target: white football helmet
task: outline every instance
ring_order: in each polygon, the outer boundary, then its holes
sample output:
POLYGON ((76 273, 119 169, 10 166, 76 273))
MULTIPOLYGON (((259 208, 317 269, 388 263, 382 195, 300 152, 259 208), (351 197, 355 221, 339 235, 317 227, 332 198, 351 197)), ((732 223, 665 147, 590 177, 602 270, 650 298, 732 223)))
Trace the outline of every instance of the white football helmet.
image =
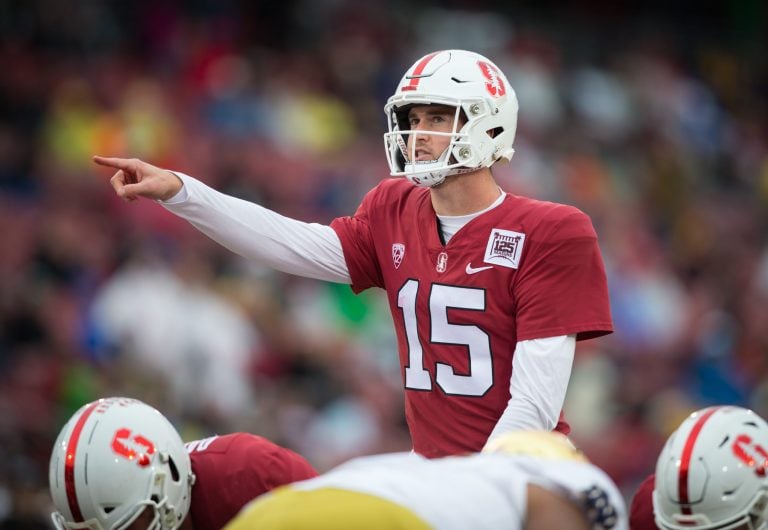
POLYGON ((668 439, 657 461, 653 501, 656 524, 662 529, 687 530, 694 529, 768 529, 767 514, 768 498, 768 423, 750 410, 733 406, 721 406, 702 409, 690 415, 668 439))
POLYGON ((443 50, 426 55, 410 67, 400 82, 395 94, 389 98, 384 108, 390 130, 384 136, 385 148, 392 176, 405 176, 416 185, 430 187, 440 184, 449 175, 468 172, 484 167, 489 167, 499 159, 510 160, 514 152, 512 146, 516 132, 518 105, 516 95, 505 76, 495 64, 485 57, 476 53, 462 50, 443 50), (416 161, 415 153, 408 153, 407 140, 410 134, 427 134, 409 129, 408 110, 411 105, 437 104, 456 107, 453 132, 428 134, 450 136, 450 144, 438 159, 433 161, 416 161), (457 117, 466 122, 459 129, 460 123, 457 117))
POLYGON ((192 487, 196 478, 191 470, 190 458, 178 433, 171 423, 157 410, 138 400, 119 397, 112 397, 92 402, 79 409, 65 425, 58 437, 52 452, 49 469, 49 486, 56 510, 51 516, 56 529, 119 530, 128 526, 146 509, 152 509, 155 516, 149 528, 166 530, 177 529, 189 511, 192 487))

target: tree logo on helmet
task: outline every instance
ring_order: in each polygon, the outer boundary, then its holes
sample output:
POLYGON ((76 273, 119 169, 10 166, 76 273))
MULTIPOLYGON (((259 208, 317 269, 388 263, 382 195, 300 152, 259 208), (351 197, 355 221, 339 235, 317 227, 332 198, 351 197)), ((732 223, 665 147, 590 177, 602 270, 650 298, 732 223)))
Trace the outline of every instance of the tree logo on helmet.
POLYGON ((485 61, 478 61, 477 63, 483 75, 487 80, 485 86, 490 95, 494 97, 500 97, 506 95, 506 88, 504 82, 501 77, 501 74, 495 66, 485 61))
POLYGON ((150 456, 155 453, 155 445, 145 437, 139 434, 132 436, 132 431, 127 428, 120 428, 115 433, 112 440, 111 445, 112 450, 117 454, 129 460, 135 460, 139 466, 144 467, 150 465, 150 456))
POLYGON ((760 477, 765 477, 768 464, 768 452, 758 443, 754 443, 751 437, 745 434, 740 434, 734 441, 732 447, 733 453, 737 458, 748 466, 755 468, 755 473, 760 477))

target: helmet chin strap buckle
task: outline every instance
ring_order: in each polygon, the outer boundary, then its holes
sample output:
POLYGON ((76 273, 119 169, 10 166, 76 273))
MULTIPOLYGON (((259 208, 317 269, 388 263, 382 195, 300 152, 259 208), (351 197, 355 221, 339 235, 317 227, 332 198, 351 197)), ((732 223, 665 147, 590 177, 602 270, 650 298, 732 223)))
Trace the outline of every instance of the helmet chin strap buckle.
POLYGON ((413 184, 423 187, 434 187, 444 182, 447 176, 456 172, 455 170, 445 169, 445 162, 449 155, 449 148, 446 148, 440 156, 436 160, 430 161, 416 161, 405 164, 405 175, 413 184), (425 166, 436 166, 432 168, 428 168, 425 166))
POLYGON ((435 187, 442 183, 445 180, 446 176, 438 173, 430 173, 426 174, 421 173, 413 175, 409 174, 405 176, 415 185, 421 187, 426 187, 430 188, 435 187))

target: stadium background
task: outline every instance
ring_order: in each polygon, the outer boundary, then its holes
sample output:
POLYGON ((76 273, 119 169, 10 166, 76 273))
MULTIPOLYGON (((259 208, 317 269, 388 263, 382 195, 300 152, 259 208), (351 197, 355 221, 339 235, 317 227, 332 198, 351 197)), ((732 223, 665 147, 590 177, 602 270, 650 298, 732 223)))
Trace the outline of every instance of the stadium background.
POLYGON ((576 442, 617 481, 628 496, 650 470, 666 434, 691 410, 718 401, 746 405, 768 417, 768 12, 759 0, 696 4, 644 2, 641 9, 605 1, 551 2, 286 0, 274 5, 242 1, 0 1, 0 448, 0 528, 48 528, 47 464, 53 439, 66 418, 84 402, 103 395, 136 395, 167 413, 188 438, 246 429, 297 449, 322 470, 354 455, 409 448, 391 322, 380 292, 354 297, 348 288, 284 276, 242 261, 148 200, 126 205, 114 197, 105 172, 89 163, 91 154, 129 155, 192 174, 215 187, 304 220, 324 222, 353 212, 363 194, 388 172, 382 150, 383 106, 406 67, 427 51, 453 47, 474 49, 491 57, 508 75, 521 103, 514 162, 496 173, 507 190, 579 206, 593 218, 607 264, 616 334, 580 345, 566 407, 576 442))

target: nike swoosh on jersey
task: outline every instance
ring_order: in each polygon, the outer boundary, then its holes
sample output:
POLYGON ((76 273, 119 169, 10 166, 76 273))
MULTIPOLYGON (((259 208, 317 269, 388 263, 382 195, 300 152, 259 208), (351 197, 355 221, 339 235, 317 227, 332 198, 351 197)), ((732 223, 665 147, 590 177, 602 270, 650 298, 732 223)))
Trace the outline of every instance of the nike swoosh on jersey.
POLYGON ((475 268, 471 266, 471 263, 468 263, 466 266, 465 272, 470 275, 474 274, 490 269, 494 268, 493 267, 492 265, 479 267, 475 268))

